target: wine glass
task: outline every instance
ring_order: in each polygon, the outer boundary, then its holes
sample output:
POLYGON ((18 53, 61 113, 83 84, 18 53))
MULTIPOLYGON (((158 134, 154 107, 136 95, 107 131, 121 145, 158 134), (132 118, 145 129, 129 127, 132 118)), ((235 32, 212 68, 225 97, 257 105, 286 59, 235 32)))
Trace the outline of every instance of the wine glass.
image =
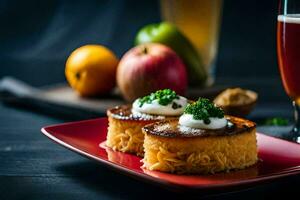
POLYGON ((300 0, 281 0, 279 4, 279 13, 277 19, 277 53, 279 68, 283 85, 286 92, 293 102, 295 123, 294 126, 289 135, 289 138, 298 143, 300 143, 300 122, 299 118, 300 104, 300 0))

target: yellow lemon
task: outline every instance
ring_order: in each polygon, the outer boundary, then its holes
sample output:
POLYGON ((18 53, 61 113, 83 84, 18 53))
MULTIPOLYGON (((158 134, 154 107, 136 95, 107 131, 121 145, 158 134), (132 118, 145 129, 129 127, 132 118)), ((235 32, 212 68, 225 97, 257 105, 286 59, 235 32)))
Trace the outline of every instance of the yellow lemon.
POLYGON ((86 45, 74 50, 68 58, 66 63, 65 72, 66 78, 72 88, 76 91, 82 96, 91 96, 102 95, 107 93, 113 89, 116 83, 116 70, 118 63, 118 59, 112 51, 105 47, 100 45, 86 45))

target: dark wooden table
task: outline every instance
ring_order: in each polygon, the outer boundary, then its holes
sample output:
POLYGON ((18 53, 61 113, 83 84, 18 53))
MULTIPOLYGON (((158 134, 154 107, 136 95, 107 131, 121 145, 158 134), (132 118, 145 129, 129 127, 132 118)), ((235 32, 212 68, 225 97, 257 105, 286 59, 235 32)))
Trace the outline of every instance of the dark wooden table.
MULTIPOLYGON (((27 110, 3 105, 0 104, 0 199, 77 199, 81 200, 86 199, 157 199, 200 198, 204 194, 191 194, 187 193, 181 194, 174 192, 167 191, 158 187, 141 182, 116 172, 67 150, 51 141, 41 134, 40 128, 46 125, 61 123, 69 120, 63 119, 55 118, 27 110)), ((256 80, 251 82, 244 81, 242 85, 249 88, 255 89, 261 93, 261 100, 256 109, 249 117, 254 120, 258 120, 270 116, 277 116, 290 117, 292 114, 292 109, 283 92, 279 82, 275 81, 264 81, 260 82, 256 80)), ((232 193, 218 194, 202 197, 206 199, 265 199, 279 197, 285 197, 299 194, 300 176, 294 176, 278 180, 241 191, 236 191, 232 193)))

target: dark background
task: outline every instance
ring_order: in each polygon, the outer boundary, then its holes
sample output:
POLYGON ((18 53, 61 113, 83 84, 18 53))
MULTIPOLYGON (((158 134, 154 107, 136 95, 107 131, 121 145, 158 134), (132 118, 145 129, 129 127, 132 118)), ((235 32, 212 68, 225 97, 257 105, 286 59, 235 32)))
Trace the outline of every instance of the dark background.
MULTIPOLYGON (((68 0, 1 0, 0 8, 0 78, 8 75, 14 76, 35 86, 50 85, 65 81, 64 74, 64 66, 66 58, 74 49, 83 45, 93 43, 106 45, 114 51, 120 57, 131 47, 137 30, 145 24, 160 21, 159 2, 154 0, 101 0, 74 1, 68 0)), ((140 199, 181 198, 185 199, 198 198, 203 194, 196 195, 185 193, 181 196, 119 174, 69 151, 45 138, 40 132, 40 128, 47 125, 60 123, 70 120, 51 117, 26 110, 0 104, 0 199, 140 199)), ((224 5, 217 68, 217 79, 216 84, 231 84, 255 90, 260 94, 258 104, 249 118, 254 121, 276 116, 292 117, 292 109, 289 101, 282 87, 277 67, 276 52, 276 34, 277 0, 224 0, 224 5)), ((276 199, 281 196, 285 198, 298 195, 300 180, 299 175, 250 188, 244 191, 218 196, 213 196, 205 199, 276 199)), ((258 127, 258 131, 276 136, 275 132, 276 128, 269 129, 258 127)))
MULTIPOLYGON (((131 47, 137 30, 145 24, 160 21, 159 1, 153 0, 140 1, 136 0, 91 0, 87 1, 53 0, 46 1, 34 0, 1 0, 0 5, 0 78, 7 75, 14 76, 36 86, 55 83, 64 81, 64 66, 66 58, 74 49, 83 45, 93 43, 106 45, 114 51, 120 57, 131 47)), ((232 0, 224 0, 224 5, 217 66, 217 78, 267 77, 269 81, 280 82, 278 74, 276 59, 276 32, 277 0, 250 0, 246 1, 232 0)))

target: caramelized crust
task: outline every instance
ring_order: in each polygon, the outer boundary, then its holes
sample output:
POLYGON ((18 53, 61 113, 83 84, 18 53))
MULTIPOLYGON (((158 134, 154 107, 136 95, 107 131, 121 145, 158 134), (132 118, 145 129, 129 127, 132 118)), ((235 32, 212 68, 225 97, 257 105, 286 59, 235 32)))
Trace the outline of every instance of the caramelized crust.
POLYGON ((206 129, 199 129, 180 126, 178 123, 178 119, 165 120, 161 121, 151 124, 144 126, 143 131, 147 134, 163 137, 174 138, 189 138, 209 136, 228 135, 233 135, 251 131, 257 126, 254 122, 244 119, 227 115, 225 117, 228 121, 227 126, 223 128, 214 130, 206 129))

